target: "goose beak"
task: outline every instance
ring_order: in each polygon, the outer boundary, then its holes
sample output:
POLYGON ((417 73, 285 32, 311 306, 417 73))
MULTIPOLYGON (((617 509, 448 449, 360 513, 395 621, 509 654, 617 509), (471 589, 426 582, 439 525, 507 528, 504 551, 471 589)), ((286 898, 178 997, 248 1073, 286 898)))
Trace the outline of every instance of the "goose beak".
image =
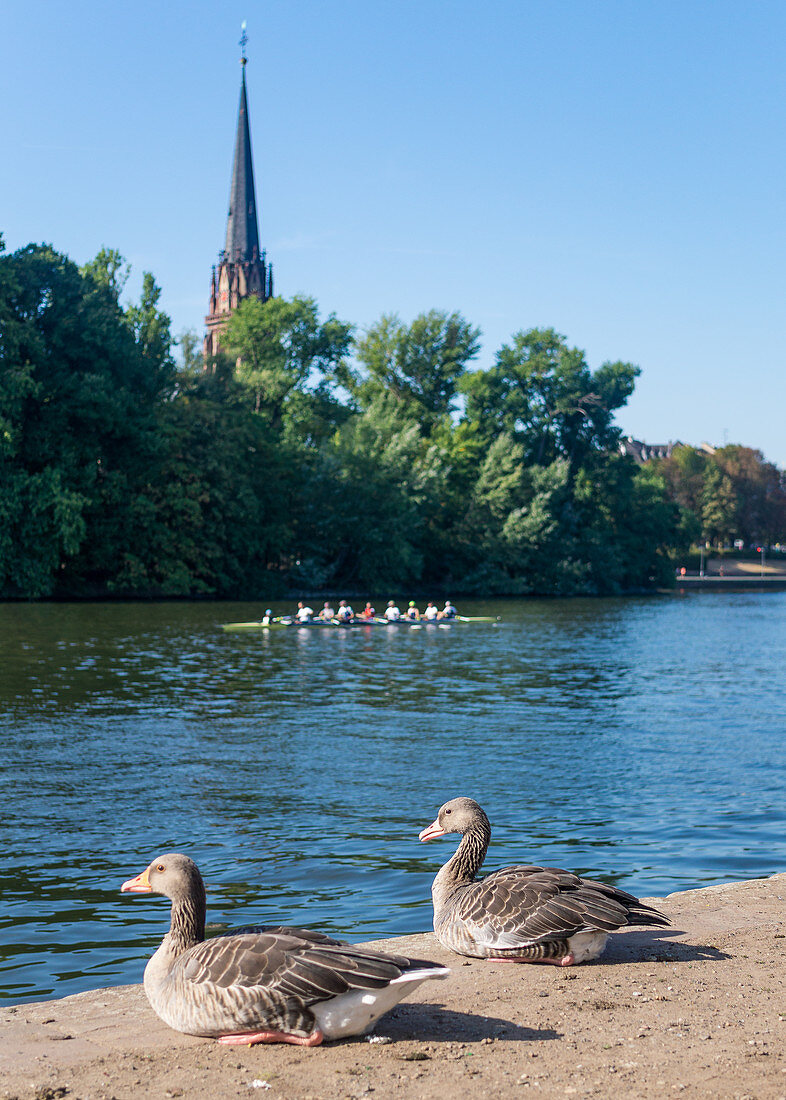
POLYGON ((134 878, 123 883, 121 887, 121 892, 142 893, 151 893, 152 891, 148 876, 148 869, 146 869, 134 878))
POLYGON ((419 839, 421 842, 425 842, 442 837, 446 835, 445 830, 439 825, 439 820, 437 819, 429 826, 419 833, 419 839))

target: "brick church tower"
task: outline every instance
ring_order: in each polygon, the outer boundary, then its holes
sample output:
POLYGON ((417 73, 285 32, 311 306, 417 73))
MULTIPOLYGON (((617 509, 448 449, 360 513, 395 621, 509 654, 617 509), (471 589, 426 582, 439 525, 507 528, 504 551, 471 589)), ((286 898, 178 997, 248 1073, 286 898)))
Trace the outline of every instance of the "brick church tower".
POLYGON ((246 54, 245 24, 241 41, 241 86, 225 245, 212 272, 209 313, 205 319, 207 330, 204 343, 206 360, 218 353, 221 334, 232 312, 244 298, 253 295, 264 301, 273 296, 273 266, 267 262, 265 251, 260 249, 245 78, 246 54))

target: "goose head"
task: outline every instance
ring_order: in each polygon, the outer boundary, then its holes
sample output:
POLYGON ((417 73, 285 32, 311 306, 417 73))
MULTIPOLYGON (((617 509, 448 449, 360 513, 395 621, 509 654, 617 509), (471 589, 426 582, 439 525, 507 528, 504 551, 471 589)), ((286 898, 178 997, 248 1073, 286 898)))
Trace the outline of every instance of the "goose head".
POLYGON ((487 816, 479 804, 473 799, 466 797, 457 797, 445 803, 440 809, 434 822, 419 833, 419 841, 424 842, 436 839, 451 833, 465 834, 479 830, 490 834, 490 827, 487 816))
POLYGON ((174 902, 195 898, 204 900, 204 884, 200 873, 195 863, 188 857, 179 853, 166 853, 153 860, 146 869, 134 878, 122 883, 121 892, 136 893, 153 893, 165 896, 174 902))

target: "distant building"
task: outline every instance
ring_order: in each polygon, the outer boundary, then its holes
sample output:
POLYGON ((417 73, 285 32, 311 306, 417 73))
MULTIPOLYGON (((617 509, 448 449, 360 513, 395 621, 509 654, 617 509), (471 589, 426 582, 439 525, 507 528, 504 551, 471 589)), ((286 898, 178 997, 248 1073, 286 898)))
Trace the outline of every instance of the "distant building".
POLYGON ((218 354, 220 337, 232 312, 243 299, 253 295, 264 301, 273 296, 273 266, 267 262, 265 250, 260 247, 248 113, 245 73, 246 60, 245 51, 245 30, 241 42, 241 86, 225 245, 219 257, 218 267, 213 266, 204 347, 205 359, 218 354))
MULTIPOLYGON (((686 445, 679 441, 657 444, 651 444, 635 439, 631 436, 621 438, 619 448, 621 454, 631 457, 640 465, 652 460, 672 457, 673 449, 686 445)), ((702 442, 693 449, 712 455, 717 449, 707 442, 702 442)))
POLYGON ((619 443, 620 452, 631 457, 639 464, 655 459, 669 458, 674 448, 681 445, 678 441, 661 444, 650 444, 634 439, 631 435, 621 439, 619 443))

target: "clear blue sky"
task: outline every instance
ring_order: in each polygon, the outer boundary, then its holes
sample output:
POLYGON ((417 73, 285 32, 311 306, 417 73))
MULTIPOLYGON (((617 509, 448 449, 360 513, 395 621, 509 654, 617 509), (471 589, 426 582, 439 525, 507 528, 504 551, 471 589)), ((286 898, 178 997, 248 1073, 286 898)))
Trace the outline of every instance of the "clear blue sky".
POLYGON ((304 292, 362 329, 390 311, 408 320, 428 308, 457 309, 483 330, 483 366, 515 330, 550 325, 584 350, 593 369, 606 359, 629 359, 643 368, 635 396, 617 420, 626 432, 648 441, 745 442, 786 467, 786 218, 786 2, 526 0, 374 0, 174 0, 112 4, 89 0, 2 0, 0 226, 9 249, 44 240, 82 263, 104 245, 119 249, 134 266, 133 294, 145 269, 154 272, 175 332, 204 326, 211 265, 223 243, 240 75, 238 41, 242 19, 248 20, 248 93, 262 235, 281 295, 304 292))

